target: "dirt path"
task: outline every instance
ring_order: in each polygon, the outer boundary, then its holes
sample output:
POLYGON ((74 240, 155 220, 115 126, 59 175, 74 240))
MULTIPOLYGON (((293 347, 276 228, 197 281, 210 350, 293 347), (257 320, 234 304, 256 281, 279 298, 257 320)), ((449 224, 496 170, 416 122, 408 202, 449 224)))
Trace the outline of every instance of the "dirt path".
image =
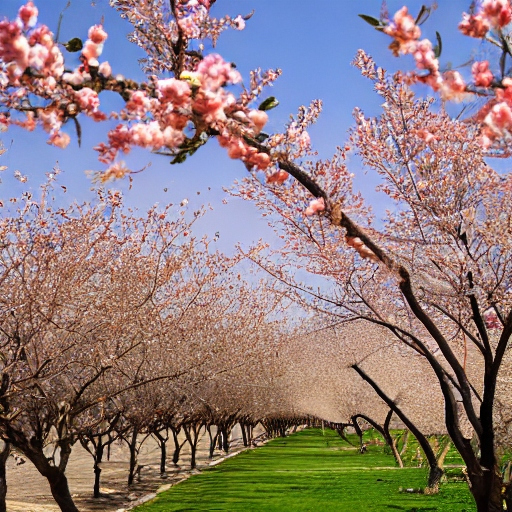
MULTIPOLYGON (((189 469, 190 452, 186 443, 183 447, 178 468, 171 463, 167 464, 167 478, 160 478, 159 467, 160 451, 155 441, 148 439, 143 445, 139 455, 139 464, 144 465, 141 471, 141 479, 131 486, 127 487, 128 465, 128 451, 124 444, 116 443, 112 446, 110 460, 102 463, 101 486, 101 497, 95 500, 92 496, 94 477, 92 456, 77 443, 74 447, 68 465, 67 474, 70 490, 76 504, 80 511, 110 512, 129 507, 142 497, 154 492, 163 485, 172 485, 188 477, 191 473, 189 469)), ((47 480, 41 476, 30 462, 17 466, 13 457, 9 457, 7 468, 7 512, 56 512, 60 510, 52 498, 47 480)), ((197 464, 199 469, 208 466, 212 461, 208 459, 208 435, 203 434, 198 445, 197 464)), ((243 448, 240 431, 237 425, 233 432, 230 452, 236 452, 243 448)), ((168 445, 168 458, 172 457, 173 444, 171 439, 168 445)), ((213 460, 217 460, 226 454, 217 451, 213 460)), ((261 434, 261 429, 254 434, 261 434)))

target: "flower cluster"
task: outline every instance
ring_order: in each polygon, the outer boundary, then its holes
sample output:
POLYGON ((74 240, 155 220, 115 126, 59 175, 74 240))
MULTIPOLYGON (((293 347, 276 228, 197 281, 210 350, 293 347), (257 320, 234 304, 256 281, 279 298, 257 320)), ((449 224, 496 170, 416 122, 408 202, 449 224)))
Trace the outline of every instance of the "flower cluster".
POLYGON ((187 38, 191 39, 200 37, 201 31, 201 25, 207 20, 210 4, 209 0, 179 0, 177 8, 178 8, 177 22, 180 29, 187 38))
POLYGON ((493 81, 494 77, 492 73, 489 68, 489 61, 476 61, 472 66, 472 73, 474 81, 475 86, 484 87, 489 87, 493 81))
POLYGON ((28 67, 44 78, 52 77, 48 83, 54 83, 55 79, 60 77, 64 70, 64 59, 59 49, 53 40, 52 34, 45 26, 34 28, 37 21, 38 10, 31 1, 19 9, 17 20, 13 21, 4 20, 0 22, 0 61, 4 64, 0 68, 0 77, 3 77, 2 82, 6 81, 9 85, 18 85, 20 78, 28 67))
POLYGON ((306 216, 310 216, 325 210, 325 204, 324 199, 321 197, 311 201, 308 207, 306 208, 305 213, 306 216))
POLYGON ((493 28, 500 29, 509 24, 512 19, 512 11, 508 0, 484 0, 481 4, 479 10, 473 14, 464 13, 462 22, 459 25, 459 30, 465 35, 476 38, 484 38, 489 30, 493 28))
POLYGON ((99 67, 98 57, 100 56, 103 50, 104 41, 106 40, 108 36, 101 25, 95 25, 88 30, 88 38, 82 50, 82 55, 87 62, 89 66, 99 67))
POLYGON ((506 78, 501 82, 505 89, 497 89, 495 99, 493 103, 488 103, 486 107, 481 111, 480 116, 483 120, 482 141, 484 148, 488 148, 493 145, 494 141, 499 139, 508 140, 512 137, 512 78, 506 78))
POLYGON ((363 259, 368 259, 374 262, 379 262, 379 259, 374 252, 365 245, 359 237, 352 237, 347 235, 345 238, 348 245, 356 250, 363 259))
POLYGON ((108 145, 100 144, 97 148, 100 153, 100 160, 106 163, 111 163, 119 151, 127 153, 132 145, 156 150, 164 148, 176 152, 186 140, 185 129, 193 122, 196 134, 211 129, 219 133, 218 140, 221 146, 226 148, 230 158, 240 159, 249 166, 264 170, 270 165, 270 156, 266 153, 260 152, 244 140, 243 134, 254 136, 261 132, 268 119, 267 113, 256 109, 249 109, 237 103, 235 96, 226 89, 227 85, 238 84, 241 80, 241 75, 218 54, 210 54, 199 63, 194 71, 182 73, 180 79, 172 78, 155 81, 155 97, 149 97, 145 91, 133 91, 122 116, 129 120, 152 119, 147 122, 138 122, 129 126, 121 124, 109 133, 108 145))
MULTIPOLYGON (((55 41, 53 35, 46 26, 37 26, 38 11, 31 0, 20 8, 16 21, 0 21, 0 91, 6 92, 8 87, 16 87, 16 92, 9 93, 9 109, 20 112, 18 116, 1 116, 2 125, 16 124, 32 131, 39 123, 49 135, 49 143, 64 148, 71 138, 60 130, 67 120, 83 113, 98 122, 108 118, 101 110, 99 93, 103 90, 113 90, 120 94, 126 102, 125 109, 110 116, 121 121, 108 135, 108 141, 97 146, 100 160, 109 165, 108 179, 126 174, 125 168, 114 163, 118 153, 126 153, 135 146, 156 150, 165 150, 174 156, 189 151, 214 134, 230 157, 240 159, 249 167, 265 170, 272 164, 268 151, 259 151, 257 144, 249 144, 262 130, 269 118, 264 111, 248 107, 254 99, 243 91, 239 99, 228 89, 242 80, 241 74, 218 54, 209 54, 200 59, 186 59, 174 78, 160 79, 152 74, 148 83, 139 84, 121 77, 113 77, 110 64, 99 61, 108 34, 101 25, 92 26, 81 49, 80 64, 74 69, 64 69, 64 58, 55 41), (27 99, 36 107, 26 110, 27 99)), ((223 25, 242 30, 248 17, 224 18, 216 30, 214 20, 209 20, 210 0, 177 0, 173 14, 176 19, 176 35, 187 45, 187 39, 208 33, 217 33, 223 25)), ((277 73, 266 75, 262 83, 270 82, 277 77, 277 73)), ((300 146, 309 146, 307 135, 301 134, 300 146)), ((280 173, 276 183, 284 178, 280 173)))
POLYGON ((388 20, 383 31, 394 39, 390 47, 394 55, 409 54, 413 56, 417 69, 424 73, 414 73, 409 77, 410 81, 424 83, 440 94, 443 99, 459 101, 466 96, 466 84, 458 71, 448 71, 442 74, 439 69, 439 61, 436 55, 431 41, 427 39, 420 40, 421 31, 405 6, 395 13, 393 20, 388 20))
POLYGON ((399 53, 404 52, 404 49, 407 48, 410 43, 418 40, 421 35, 421 29, 416 25, 412 16, 408 13, 408 9, 404 6, 400 10, 396 12, 392 20, 384 27, 384 32, 393 38, 394 42, 391 49, 393 50, 394 54, 398 56, 399 53))

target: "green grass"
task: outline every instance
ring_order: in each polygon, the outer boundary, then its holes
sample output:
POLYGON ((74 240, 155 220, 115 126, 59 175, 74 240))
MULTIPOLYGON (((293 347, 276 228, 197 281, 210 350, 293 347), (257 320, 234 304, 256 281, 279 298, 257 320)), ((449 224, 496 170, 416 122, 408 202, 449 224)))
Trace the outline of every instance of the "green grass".
POLYGON ((401 488, 423 488, 426 481, 426 469, 410 467, 397 470, 392 456, 385 454, 381 446, 369 445, 367 453, 363 455, 343 441, 332 430, 308 429, 288 437, 277 439, 258 449, 244 452, 177 485, 154 500, 136 509, 137 512, 204 511, 313 512, 332 511, 360 512, 375 511, 415 511, 469 512, 477 510, 465 482, 448 482, 442 485, 439 494, 434 496, 401 492, 401 488))

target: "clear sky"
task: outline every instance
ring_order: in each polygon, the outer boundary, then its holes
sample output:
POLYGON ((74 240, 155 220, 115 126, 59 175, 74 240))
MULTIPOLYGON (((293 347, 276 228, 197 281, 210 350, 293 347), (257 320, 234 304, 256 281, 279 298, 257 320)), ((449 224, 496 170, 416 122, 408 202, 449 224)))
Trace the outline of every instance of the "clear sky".
MULTIPOLYGON (((370 82, 359 76, 358 71, 350 64, 358 48, 362 48, 375 57, 379 65, 390 70, 411 67, 411 60, 393 58, 387 47, 391 39, 374 30, 356 15, 361 13, 379 16, 381 0, 218 0, 211 11, 215 16, 245 14, 255 10, 244 31, 228 31, 222 35, 216 49, 226 60, 234 62, 247 82, 250 69, 258 68, 281 67, 283 74, 268 95, 277 96, 280 106, 272 111, 266 132, 279 131, 299 106, 317 98, 324 101, 324 111, 318 123, 310 132, 314 147, 324 159, 330 157, 338 144, 342 145, 353 122, 351 112, 356 105, 372 116, 379 113, 380 97, 373 92, 370 82)), ((144 210, 156 203, 177 203, 187 197, 193 206, 209 202, 215 210, 201 220, 200 230, 211 235, 220 231, 222 246, 227 250, 240 240, 245 246, 270 232, 252 204, 230 199, 227 205, 221 204, 225 194, 222 190, 246 172, 241 162, 230 160, 213 139, 184 164, 171 166, 167 158, 136 149, 125 159, 129 168, 138 169, 151 162, 151 167, 134 178, 133 188, 129 191, 127 181, 114 182, 110 187, 123 190, 127 204, 144 210)), ((15 169, 30 178, 28 184, 34 191, 57 162, 64 172, 58 183, 67 187, 67 192, 57 191, 58 199, 67 204, 75 198, 81 201, 93 197, 90 182, 83 170, 102 168, 91 148, 105 139, 109 123, 95 123, 82 119, 82 147, 78 148, 72 124, 66 129, 73 139, 66 151, 46 145, 46 134, 38 131, 30 133, 14 128, 0 135, 8 152, 0 158, 0 164, 10 167, 1 174, 0 197, 5 200, 26 188, 11 177, 15 169)), ((90 0, 71 0, 71 5, 64 12, 59 40, 66 41, 73 37, 86 38, 88 26, 103 21, 109 35, 101 60, 109 60, 114 72, 139 80, 144 78, 136 60, 144 53, 125 39, 130 27, 105 0, 96 0, 93 7, 90 0)), ((439 0, 439 7, 421 30, 432 40, 437 29, 443 37, 444 46, 441 64, 461 65, 468 57, 472 41, 457 34, 456 26, 470 2, 466 0, 439 0)), ((35 0, 40 12, 39 20, 55 32, 59 16, 68 0, 35 0)), ((356 158, 352 158, 350 164, 356 174, 356 184, 375 203, 379 196, 374 193, 375 182, 364 174, 356 158)), ((13 18, 22 2, 18 0, 0 0, 0 16, 13 18)), ((121 103, 111 93, 102 93, 103 111, 108 112, 121 103)), ((419 11, 422 1, 410 0, 407 4, 414 15, 419 11)), ((390 0, 387 5, 391 14, 405 2, 390 0)))

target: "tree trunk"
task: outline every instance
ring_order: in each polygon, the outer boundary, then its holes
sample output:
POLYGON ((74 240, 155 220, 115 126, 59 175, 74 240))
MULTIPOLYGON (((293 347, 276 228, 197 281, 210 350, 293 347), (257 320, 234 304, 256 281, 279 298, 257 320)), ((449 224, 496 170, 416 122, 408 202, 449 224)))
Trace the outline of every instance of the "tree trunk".
POLYGON ((6 473, 6 466, 7 460, 9 456, 11 447, 9 443, 4 441, 4 445, 0 453, 0 512, 7 512, 6 503, 7 486, 6 473))
POLYGON ((359 439, 360 451, 361 454, 364 453, 363 446, 364 446, 363 439, 363 433, 357 421, 357 417, 353 416, 351 418, 353 426, 359 439))
POLYGON ((183 425, 184 432, 191 449, 191 457, 190 468, 195 470, 196 464, 196 459, 197 445, 199 434, 201 428, 201 424, 190 424, 188 425, 183 425))
POLYGON ((94 498, 100 498, 100 485, 101 467, 100 465, 102 461, 104 450, 105 445, 101 441, 101 436, 98 441, 98 444, 96 448, 96 454, 94 460, 94 472, 95 476, 93 492, 94 498))
POLYGON ((240 423, 241 430, 242 434, 243 446, 246 447, 248 446, 248 440, 246 430, 246 426, 244 423, 240 423))
POLYGON ((448 454, 452 444, 450 439, 449 438, 446 444, 443 448, 439 456, 438 457, 438 465, 442 470, 444 467, 444 462, 447 455, 448 454))
POLYGON ((392 399, 390 399, 378 385, 360 368, 355 363, 352 367, 364 380, 370 384, 382 400, 383 399, 393 412, 397 415, 416 438, 426 457, 429 465, 429 474, 426 492, 431 493, 437 493, 439 482, 443 474, 443 470, 438 466, 436 458, 431 446, 427 439, 395 403, 392 399))
POLYGON ((68 483, 65 473, 58 468, 51 465, 41 449, 41 451, 23 450, 23 452, 26 456, 36 467, 42 476, 43 475, 48 480, 52 495, 56 502, 62 512, 79 512, 73 501, 69 490, 68 483))
POLYGON ((229 451, 229 433, 228 428, 223 428, 222 431, 222 450, 227 454, 229 451))
POLYGON ((209 458, 211 459, 213 458, 219 432, 218 428, 216 426, 216 431, 215 435, 212 435, 211 429, 212 425, 209 425, 206 427, 208 432, 210 441, 209 446, 209 458))
POLYGON ((496 464, 492 470, 483 471, 480 475, 468 475, 470 483, 470 489, 475 501, 477 508, 477 512, 502 512, 503 508, 501 492, 502 486, 502 480, 499 468, 496 464))
POLYGON ((134 480, 136 470, 137 462, 137 450, 136 448, 138 429, 134 427, 132 434, 131 441, 127 442, 129 449, 130 454, 129 469, 128 482, 128 486, 132 485, 134 480))
POLYGON ((168 430, 166 437, 162 436, 158 430, 153 433, 156 438, 160 448, 161 453, 160 454, 160 475, 162 476, 166 474, 166 459, 167 455, 166 444, 168 440, 168 430))
POLYGON ((401 451, 400 449, 399 455, 401 456, 406 452, 408 444, 409 436, 409 431, 408 429, 404 429, 403 437, 403 441, 401 451))
POLYGON ((175 428, 171 426, 170 428, 173 436, 174 448, 173 456, 172 461, 175 466, 177 465, 179 460, 180 456, 181 449, 183 445, 179 443, 178 435, 181 429, 181 427, 175 428))

